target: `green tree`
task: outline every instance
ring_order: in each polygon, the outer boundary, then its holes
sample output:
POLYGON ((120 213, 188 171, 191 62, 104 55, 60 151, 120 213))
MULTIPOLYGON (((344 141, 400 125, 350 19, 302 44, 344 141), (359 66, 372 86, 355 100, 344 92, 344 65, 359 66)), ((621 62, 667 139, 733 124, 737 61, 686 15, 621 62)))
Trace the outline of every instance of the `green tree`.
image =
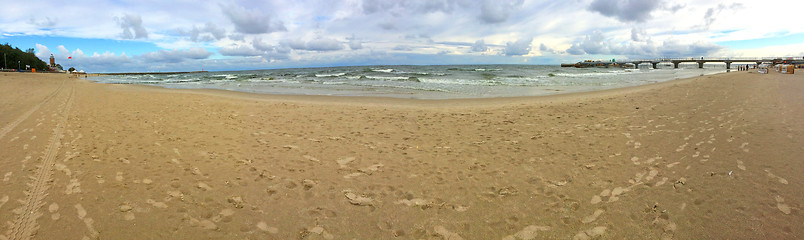
POLYGON ((70 72, 74 72, 75 70, 75 68, 73 67, 71 67, 67 70, 70 72))
POLYGON ((0 46, 0 54, 4 58, 0 64, 3 64, 3 68, 10 69, 22 68, 24 69, 26 65, 41 71, 45 71, 49 70, 47 64, 35 55, 35 49, 31 48, 28 49, 24 52, 17 47, 13 47, 7 43, 0 46))

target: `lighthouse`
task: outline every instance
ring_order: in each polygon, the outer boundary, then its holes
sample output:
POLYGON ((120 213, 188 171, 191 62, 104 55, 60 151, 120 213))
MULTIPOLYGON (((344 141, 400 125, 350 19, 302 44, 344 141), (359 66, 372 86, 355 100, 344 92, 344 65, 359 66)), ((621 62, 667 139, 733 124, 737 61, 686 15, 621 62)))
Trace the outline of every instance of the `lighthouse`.
POLYGON ((55 58, 53 54, 51 54, 50 59, 50 64, 49 66, 51 71, 55 71, 56 67, 55 60, 55 58))

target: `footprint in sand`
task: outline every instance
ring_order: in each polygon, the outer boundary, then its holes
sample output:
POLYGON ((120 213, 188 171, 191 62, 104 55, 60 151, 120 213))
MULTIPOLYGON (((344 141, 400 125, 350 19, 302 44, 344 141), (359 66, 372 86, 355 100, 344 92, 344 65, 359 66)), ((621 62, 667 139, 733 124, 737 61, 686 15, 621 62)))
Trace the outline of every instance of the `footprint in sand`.
POLYGON ((781 177, 774 175, 776 174, 771 173, 769 169, 765 169, 765 173, 766 172, 768 177, 773 178, 774 178, 778 181, 783 184, 788 184, 788 181, 785 179, 781 177))
POLYGON ((435 226, 434 228, 434 232, 445 240, 464 240, 461 236, 456 233, 452 232, 448 230, 442 226, 435 226))
POLYGON ((353 178, 364 175, 371 175, 385 165, 381 164, 376 164, 365 168, 358 169, 358 172, 352 173, 349 174, 344 176, 346 179, 353 178))
POLYGON ((79 219, 84 219, 84 218, 87 214, 86 210, 85 210, 81 204, 77 204, 73 206, 76 208, 76 209, 78 216, 79 219))
POLYGON ((308 155, 303 155, 302 157, 307 160, 314 162, 320 162, 320 160, 312 156, 308 155))
POLYGON ((55 203, 50 204, 48 208, 48 210, 51 214, 51 219, 54 220, 58 220, 60 217, 60 213, 56 212, 59 210, 59 205, 54 202, 55 203))
POLYGON ((279 232, 278 228, 268 226, 266 222, 261 221, 259 222, 258 222, 256 226, 259 230, 273 234, 275 234, 279 232))
POLYGON ((315 234, 319 235, 325 239, 334 239, 334 235, 333 235, 323 228, 324 227, 318 226, 317 226, 310 228, 306 229, 305 234, 303 235, 315 234))
POLYGON ((407 200, 409 199, 403 199, 395 202, 395 204, 400 204, 405 205, 411 207, 420 207, 423 209, 431 207, 433 204, 433 202, 429 200, 418 198, 407 200))
POLYGON ((3 181, 6 182, 10 180, 10 178, 13 173, 14 172, 7 172, 4 176, 3 181))
POLYGON ((146 202, 154 207, 162 209, 169 207, 163 202, 159 202, 152 199, 147 199, 146 202))
POLYGON ((739 148, 743 150, 745 152, 749 152, 749 149, 745 147, 749 144, 748 142, 744 142, 739 148))
POLYGON ((619 200, 619 198, 618 196, 630 190, 631 189, 620 187, 616 187, 611 191, 611 195, 608 200, 608 202, 614 202, 618 200, 619 200))
POLYGON ((607 189, 605 189, 599 194, 594 196, 590 202, 593 204, 596 204, 601 202, 603 197, 610 197, 611 195, 611 190, 607 189))
POLYGON ((198 188, 206 191, 211 190, 213 189, 207 184, 202 182, 198 182, 197 187, 198 188))
POLYGON ((684 143, 684 144, 679 146, 675 151, 678 152, 680 152, 684 150, 688 144, 689 143, 684 143))
POLYGON ((9 197, 10 196, 6 195, 1 198, 0 199, 0 207, 1 209, 3 205, 7 202, 8 202, 9 198, 9 197))
POLYGON ((676 162, 668 164, 665 166, 668 168, 672 168, 677 165, 681 163, 679 162, 676 162))
POLYGON ((519 240, 517 239, 525 240, 529 240, 536 239, 537 236, 539 231, 546 231, 550 230, 550 226, 545 226, 529 225, 515 234, 506 236, 502 239, 505 240, 519 240))
POLYGON ((655 183, 654 186, 655 187, 661 186, 665 184, 669 178, 665 177, 663 177, 663 178, 655 183))
POLYGON ((362 196, 354 193, 349 190, 345 190, 344 192, 345 196, 351 204, 361 206, 373 206, 374 204, 374 200, 368 197, 362 196))
POLYGON ((81 189, 80 187, 81 185, 78 179, 70 179, 70 181, 68 185, 66 187, 65 194, 81 193, 81 189))
POLYGON ((339 166, 339 168, 343 169, 344 168, 348 168, 348 164, 352 163, 357 158, 353 157, 346 157, 344 158, 340 158, 337 160, 336 161, 339 166))
POLYGON ((116 172, 115 180, 119 182, 124 180, 123 176, 123 172, 116 172))
POLYGON ((738 160, 737 161, 737 167, 741 170, 746 170, 746 168, 742 161, 738 160))
POLYGON ((604 235, 607 228, 607 227, 603 226, 599 226, 583 231, 582 231, 577 234, 573 237, 573 240, 587 240, 595 238, 604 235))
POLYGON ((640 165, 639 159, 640 158, 635 156, 631 158, 631 162, 632 161, 634 165, 640 165))
POLYGON ((777 203, 777 208, 785 214, 787 215, 791 213, 791 207, 788 205, 784 203, 784 198, 778 195, 775 198, 775 199, 777 203))
POLYGON ((601 209, 597 209, 593 214, 585 217, 580 221, 585 224, 593 222, 597 220, 599 216, 605 212, 605 211, 601 209))

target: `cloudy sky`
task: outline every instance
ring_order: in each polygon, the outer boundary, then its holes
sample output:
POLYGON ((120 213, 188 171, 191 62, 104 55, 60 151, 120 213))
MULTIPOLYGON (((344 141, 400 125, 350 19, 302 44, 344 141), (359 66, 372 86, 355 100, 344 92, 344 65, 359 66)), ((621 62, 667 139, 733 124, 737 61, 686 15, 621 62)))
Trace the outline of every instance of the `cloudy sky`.
POLYGON ((270 0, 257 1, 217 0, 96 0, 50 1, 29 0, 24 3, 4 4, 0 9, 0 43, 7 42, 22 49, 35 48, 38 56, 45 61, 52 53, 61 65, 93 72, 224 70, 363 65, 417 64, 554 64, 591 59, 636 59, 666 57, 733 57, 804 56, 804 29, 799 22, 786 22, 800 16, 804 1, 618 0, 381 0, 270 0))

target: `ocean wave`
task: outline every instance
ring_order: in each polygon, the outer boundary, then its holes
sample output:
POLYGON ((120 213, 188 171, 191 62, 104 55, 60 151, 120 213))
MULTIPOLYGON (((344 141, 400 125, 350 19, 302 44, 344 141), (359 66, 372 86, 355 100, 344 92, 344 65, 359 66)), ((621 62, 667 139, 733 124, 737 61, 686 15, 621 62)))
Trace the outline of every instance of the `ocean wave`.
POLYGON ((608 72, 599 72, 577 73, 550 73, 554 76, 558 76, 572 78, 582 78, 591 77, 610 76, 617 75, 632 74, 637 72, 629 71, 610 71, 608 72))
POLYGON ((315 74, 316 77, 338 77, 346 75, 346 73, 340 72, 342 73, 325 74, 315 74))
POLYGON ((360 79, 369 79, 376 80, 395 81, 404 81, 408 80, 415 81, 419 81, 419 79, 415 77, 411 77, 401 76, 397 77, 387 76, 360 76, 360 79))
POLYGON ((379 72, 390 73, 394 71, 394 69, 372 69, 372 71, 377 72, 379 72))

